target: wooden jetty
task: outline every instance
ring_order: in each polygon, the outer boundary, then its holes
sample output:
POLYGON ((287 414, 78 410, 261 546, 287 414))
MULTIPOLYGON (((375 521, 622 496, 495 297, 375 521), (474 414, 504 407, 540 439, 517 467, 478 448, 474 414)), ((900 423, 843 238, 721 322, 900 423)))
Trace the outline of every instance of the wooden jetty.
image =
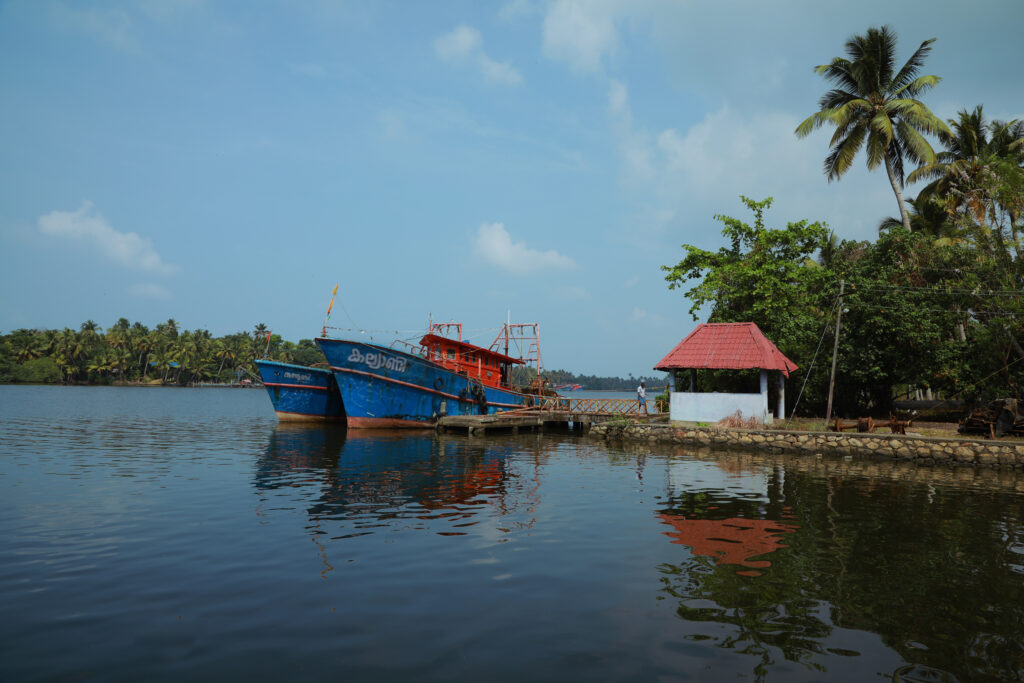
POLYGON ((464 433, 474 436, 496 433, 545 432, 586 434, 593 423, 606 421, 617 416, 657 419, 663 417, 663 413, 655 412, 643 413, 635 399, 583 399, 553 397, 543 399, 539 404, 531 407, 501 412, 488 415, 464 415, 439 417, 435 429, 440 433, 464 433))

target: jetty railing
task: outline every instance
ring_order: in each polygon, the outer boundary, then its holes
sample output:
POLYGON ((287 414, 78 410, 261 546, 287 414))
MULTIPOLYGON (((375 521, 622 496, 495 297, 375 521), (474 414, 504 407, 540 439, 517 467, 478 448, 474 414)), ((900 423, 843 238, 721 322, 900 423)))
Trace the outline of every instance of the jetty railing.
MULTIPOLYGON (((605 398, 578 398, 556 397, 541 397, 534 406, 542 411, 551 412, 565 412, 577 414, 616 415, 645 415, 644 411, 640 407, 637 399, 605 398)), ((658 412, 654 400, 648 400, 648 414, 654 414, 658 412)))

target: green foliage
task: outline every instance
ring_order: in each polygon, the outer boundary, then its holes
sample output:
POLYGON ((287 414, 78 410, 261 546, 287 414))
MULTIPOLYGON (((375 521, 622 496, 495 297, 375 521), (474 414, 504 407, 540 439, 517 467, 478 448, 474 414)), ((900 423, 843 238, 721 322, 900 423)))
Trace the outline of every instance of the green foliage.
POLYGON ((827 226, 823 223, 803 221, 788 224, 785 229, 770 229, 765 226, 764 213, 774 203, 771 197, 758 202, 741 196, 742 203, 753 212, 755 220, 752 226, 738 219, 722 215, 713 217, 724 225, 722 232, 730 246, 711 252, 689 245, 682 245, 687 256, 675 266, 661 266, 670 289, 679 288, 690 280, 701 280, 686 293, 691 302, 690 313, 696 321, 698 309, 713 302, 712 322, 734 322, 738 314, 746 321, 756 322, 763 329, 776 325, 800 303, 801 292, 823 286, 822 271, 809 260, 828 238, 827 226))
MULTIPOLYGON (((231 383, 248 374, 256 374, 254 360, 266 351, 266 328, 261 323, 255 330, 261 337, 243 331, 215 339, 206 329, 186 330, 172 317, 152 330, 140 323, 121 318, 105 332, 96 322, 88 320, 76 330, 69 328, 60 331, 19 329, 0 337, 0 382, 109 384, 159 381, 168 384, 184 385, 205 382, 231 383)), ((306 364, 322 362, 323 356, 311 340, 303 340, 297 345, 284 340, 278 335, 271 335, 268 356, 276 360, 306 364)))
POLYGON ((60 380, 60 372, 54 360, 48 357, 42 357, 25 361, 14 368, 10 381, 18 383, 49 384, 57 384, 60 380))
MULTIPOLYGON (((790 376, 787 411, 791 411, 799 388, 807 378, 800 414, 818 415, 827 400, 829 355, 834 327, 839 281, 845 281, 835 400, 837 413, 845 416, 888 415, 895 397, 913 388, 929 389, 941 395, 969 399, 1018 395, 1018 386, 1024 386, 1024 350, 1019 343, 1024 303, 1018 283, 1024 281, 1020 265, 1007 239, 996 249, 994 239, 984 242, 966 231, 908 232, 897 222, 887 226, 876 242, 837 241, 822 224, 800 221, 777 231, 764 226, 764 212, 770 204, 743 199, 756 217, 753 226, 726 216, 718 216, 727 246, 714 253, 684 244, 685 257, 678 265, 662 267, 672 290, 695 280, 687 293, 693 314, 710 305, 709 322, 755 322, 799 368, 790 376), (817 348, 818 356, 813 369, 809 366, 817 348)), ((757 372, 702 371, 697 374, 699 390, 757 391, 757 372)))

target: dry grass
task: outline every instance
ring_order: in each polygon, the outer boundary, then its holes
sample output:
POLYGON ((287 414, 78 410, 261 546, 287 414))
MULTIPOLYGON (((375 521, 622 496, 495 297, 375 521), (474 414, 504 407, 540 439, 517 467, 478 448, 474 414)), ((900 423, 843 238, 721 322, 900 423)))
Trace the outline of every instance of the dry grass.
POLYGON ((764 426, 754 417, 743 419, 740 411, 736 411, 735 413, 717 422, 716 427, 724 429, 763 429, 764 426))

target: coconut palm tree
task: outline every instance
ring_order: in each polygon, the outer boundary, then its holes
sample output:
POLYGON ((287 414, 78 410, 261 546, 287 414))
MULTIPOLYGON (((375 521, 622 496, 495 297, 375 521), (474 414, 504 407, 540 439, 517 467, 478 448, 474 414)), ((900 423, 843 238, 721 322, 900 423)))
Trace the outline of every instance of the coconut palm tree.
POLYGON ((44 354, 44 350, 40 341, 32 331, 24 329, 20 329, 11 334, 11 342, 12 350, 18 362, 23 362, 37 358, 44 354))
POLYGON ((831 150, 824 163, 824 172, 830 182, 848 171, 862 146, 866 151, 868 168, 873 170, 883 163, 899 206, 901 221, 908 231, 913 228, 902 194, 904 179, 904 159, 919 164, 933 163, 936 155, 923 134, 950 135, 947 125, 916 97, 940 82, 939 76, 917 76, 935 39, 925 40, 898 71, 895 67, 896 35, 889 27, 868 28, 867 34, 850 37, 845 46, 847 57, 837 57, 828 64, 817 66, 814 70, 836 86, 819 99, 820 110, 802 122, 794 132, 801 139, 828 122, 836 128, 830 143, 831 150))
POLYGON ((957 119, 948 120, 952 133, 944 142, 946 149, 938 153, 934 161, 923 165, 908 175, 907 180, 912 183, 922 179, 933 179, 931 183, 923 189, 921 193, 945 196, 958 178, 971 177, 977 175, 981 167, 993 159, 998 158, 1021 160, 1024 149, 1024 124, 1017 121, 1006 123, 998 121, 986 122, 981 104, 972 111, 960 110, 957 119))
POLYGON ((944 201, 951 214, 967 214, 984 231, 998 221, 1000 210, 1005 212, 1015 248, 1019 249, 1017 237, 1017 220, 1024 207, 1024 122, 1016 120, 1008 122, 996 121, 986 122, 982 106, 978 105, 973 111, 961 110, 957 118, 948 120, 954 134, 944 142, 947 149, 937 154, 934 162, 923 165, 908 176, 908 180, 932 179, 920 194, 944 201))
MULTIPOLYGON (((933 197, 922 193, 918 197, 907 200, 911 226, 914 231, 926 234, 940 240, 939 244, 944 245, 959 243, 961 239, 961 232, 952 221, 943 205, 933 197)), ((895 217, 887 217, 880 222, 878 228, 879 232, 884 232, 902 226, 902 221, 895 217)))

